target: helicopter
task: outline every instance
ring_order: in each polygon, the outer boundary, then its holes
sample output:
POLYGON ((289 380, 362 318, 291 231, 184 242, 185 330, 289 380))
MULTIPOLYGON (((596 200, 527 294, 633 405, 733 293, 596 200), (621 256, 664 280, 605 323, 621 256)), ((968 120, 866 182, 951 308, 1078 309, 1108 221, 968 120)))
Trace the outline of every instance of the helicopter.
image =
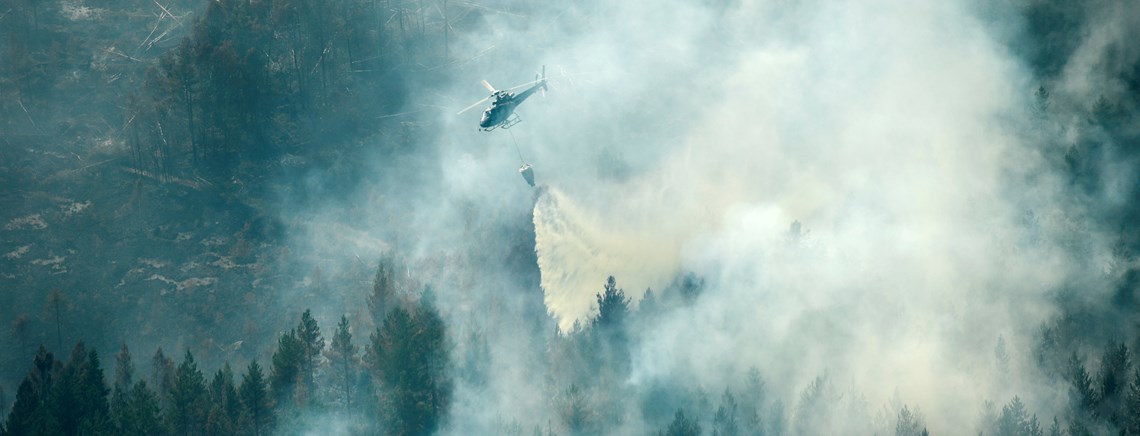
POLYGON ((517 106, 521 104, 535 92, 541 89, 543 91, 547 90, 547 80, 545 74, 545 67, 543 67, 541 76, 536 75, 535 81, 523 84, 503 90, 498 90, 485 80, 480 81, 483 86, 490 91, 490 95, 460 111, 459 115, 489 100, 493 99, 490 107, 484 110, 479 124, 480 130, 488 132, 498 128, 508 129, 522 120, 514 111, 517 106), (530 88, 516 94, 510 91, 527 86, 530 88))

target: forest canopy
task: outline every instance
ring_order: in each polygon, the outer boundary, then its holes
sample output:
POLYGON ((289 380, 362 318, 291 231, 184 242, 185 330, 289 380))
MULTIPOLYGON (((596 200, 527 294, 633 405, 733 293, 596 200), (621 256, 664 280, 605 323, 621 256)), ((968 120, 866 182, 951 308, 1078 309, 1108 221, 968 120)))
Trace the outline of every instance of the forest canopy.
POLYGON ((1127 1, 906 2, 851 3, 673 0, 650 2, 494 0, 11 0, 0 9, 0 316, 0 434, 521 434, 800 435, 829 434, 1140 435, 1140 137, 1140 8, 1127 1), (501 89, 530 82, 542 70, 550 91, 517 108, 519 124, 489 132, 477 131, 478 111, 455 113, 487 95, 481 79, 501 89))

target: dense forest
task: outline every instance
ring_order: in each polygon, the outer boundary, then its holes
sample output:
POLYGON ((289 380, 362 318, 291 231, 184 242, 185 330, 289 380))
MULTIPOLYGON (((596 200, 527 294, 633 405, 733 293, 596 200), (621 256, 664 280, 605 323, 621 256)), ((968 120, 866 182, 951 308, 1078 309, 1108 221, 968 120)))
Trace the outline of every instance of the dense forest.
POLYGON ((7 0, 0 10, 0 278, 0 434, 522 434, 799 435, 831 434, 1140 435, 1140 29, 1140 8, 1127 1, 903 2, 845 5, 804 2, 670 0, 663 3, 406 0, 7 0), (477 132, 474 113, 454 114, 484 95, 480 78, 504 88, 530 80, 541 68, 550 75, 550 93, 519 108, 523 122, 509 131, 477 132), (514 169, 521 161, 538 169, 538 188, 528 187, 514 169))

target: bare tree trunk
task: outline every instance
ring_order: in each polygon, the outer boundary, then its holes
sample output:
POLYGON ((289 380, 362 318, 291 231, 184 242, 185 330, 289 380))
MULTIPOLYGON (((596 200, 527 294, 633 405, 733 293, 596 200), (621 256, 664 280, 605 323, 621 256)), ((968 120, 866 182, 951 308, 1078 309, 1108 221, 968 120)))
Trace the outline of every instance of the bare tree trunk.
POLYGON ((347 55, 347 69, 350 73, 354 68, 354 56, 352 40, 353 32, 351 31, 352 27, 350 19, 350 11, 353 1, 345 1, 341 10, 341 12, 343 23, 343 31, 345 42, 345 51, 347 55))
POLYGON ((188 122, 188 132, 190 140, 192 156, 192 164, 196 165, 199 161, 198 156, 197 142, 195 136, 194 114, 193 103, 193 95, 192 90, 188 82, 189 78, 184 76, 184 81, 183 90, 185 97, 188 122))
POLYGON ((343 365, 344 384, 345 396, 345 404, 346 412, 351 411, 351 397, 350 393, 351 383, 349 375, 349 361, 350 357, 347 354, 342 357, 343 365))
POLYGON ((54 306, 55 318, 55 322, 57 329, 57 349, 63 350, 62 344, 61 321, 61 313, 60 306, 63 297, 58 289, 52 291, 49 298, 50 303, 54 306))
POLYGON ((447 64, 449 59, 449 35, 450 25, 448 17, 448 0, 443 0, 443 16, 444 24, 443 22, 444 32, 444 53, 443 64, 447 64))

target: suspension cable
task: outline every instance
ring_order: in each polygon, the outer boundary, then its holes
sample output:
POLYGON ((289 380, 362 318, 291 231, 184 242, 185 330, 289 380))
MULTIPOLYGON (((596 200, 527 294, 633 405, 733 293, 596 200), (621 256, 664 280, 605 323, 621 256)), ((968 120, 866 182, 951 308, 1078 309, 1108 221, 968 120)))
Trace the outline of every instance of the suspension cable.
POLYGON ((517 141, 514 136, 512 131, 508 129, 507 129, 513 141, 516 148, 516 152, 517 152, 521 162, 524 164, 522 165, 527 165, 527 163, 523 157, 521 153, 521 150, 518 145, 517 141))

